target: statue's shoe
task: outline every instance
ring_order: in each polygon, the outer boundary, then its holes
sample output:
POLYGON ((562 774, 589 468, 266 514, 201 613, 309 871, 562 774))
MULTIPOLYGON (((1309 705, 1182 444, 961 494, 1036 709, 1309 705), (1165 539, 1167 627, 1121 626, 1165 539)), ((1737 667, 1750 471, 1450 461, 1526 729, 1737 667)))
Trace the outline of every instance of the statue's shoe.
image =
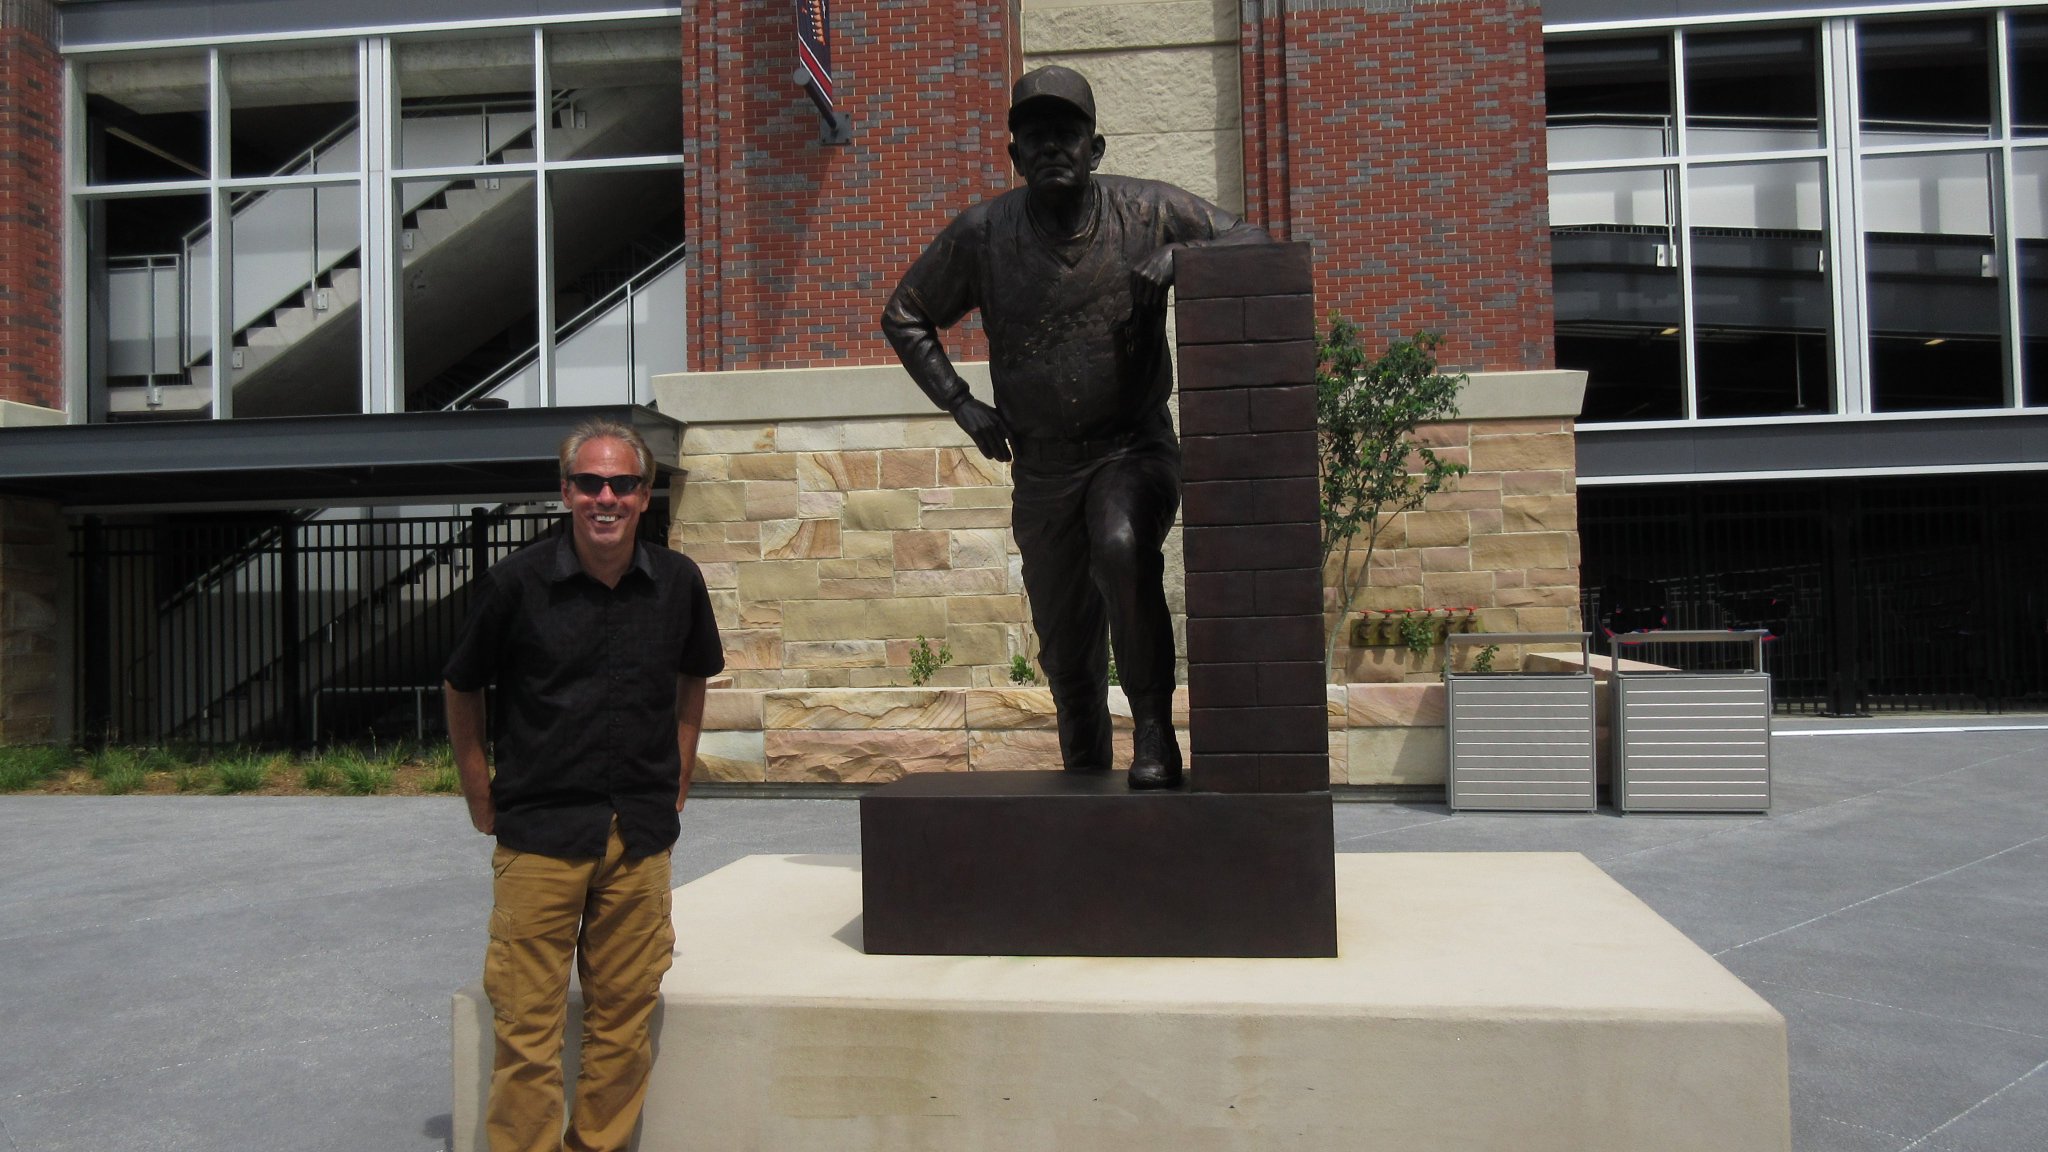
POLYGON ((1135 761, 1129 772, 1129 787, 1134 790, 1152 790, 1178 787, 1183 781, 1183 771, 1180 765, 1155 761, 1135 761))

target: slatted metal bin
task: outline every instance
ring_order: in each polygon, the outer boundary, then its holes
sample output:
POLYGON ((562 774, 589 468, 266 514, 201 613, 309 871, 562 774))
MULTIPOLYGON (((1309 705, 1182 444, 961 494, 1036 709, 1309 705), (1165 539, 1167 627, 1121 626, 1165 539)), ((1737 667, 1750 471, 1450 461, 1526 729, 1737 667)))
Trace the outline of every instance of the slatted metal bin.
POLYGON ((1596 683, 1586 666, 1587 634, 1582 632, 1457 634, 1448 637, 1444 676, 1447 700, 1446 734, 1449 748, 1446 799, 1449 809, 1592 811, 1597 806, 1596 723, 1596 683), (1555 673, 1455 671, 1457 649, 1463 645, 1578 644, 1581 654, 1580 671, 1555 673))
POLYGON ((1619 658, 1611 676, 1612 802, 1618 811, 1763 812, 1771 805, 1770 750, 1771 683, 1763 664, 1763 641, 1770 633, 1759 631, 1675 631, 1636 633, 1615 637, 1617 648, 1650 645, 1744 644, 1752 652, 1749 669, 1738 671, 1626 668, 1619 658))

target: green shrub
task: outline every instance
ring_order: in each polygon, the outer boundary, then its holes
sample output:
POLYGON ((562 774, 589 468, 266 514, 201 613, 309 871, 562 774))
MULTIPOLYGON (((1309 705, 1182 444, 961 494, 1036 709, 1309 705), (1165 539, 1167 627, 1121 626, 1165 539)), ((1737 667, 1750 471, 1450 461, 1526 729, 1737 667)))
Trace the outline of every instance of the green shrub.
POLYGON ((431 767, 424 783, 424 789, 429 792, 446 794, 460 792, 460 780, 457 771, 453 765, 431 767))
POLYGON ((103 772, 95 772, 105 795, 121 795, 139 790, 144 786, 147 774, 140 764, 132 760, 124 763, 118 762, 108 765, 103 772))
POLYGON ((93 752, 88 763, 89 773, 94 779, 104 781, 111 776, 127 776, 144 772, 142 751, 125 745, 108 744, 93 752))
POLYGON ((387 759, 373 754, 368 755, 350 750, 337 756, 341 790, 344 794, 360 796, 377 794, 389 790, 395 775, 395 766, 387 759))
POLYGON ((215 773, 210 767, 197 765, 177 768, 171 772, 177 792, 188 793, 204 791, 215 785, 215 773))
POLYGON ((920 633, 909 655, 910 681, 913 686, 920 686, 926 683, 944 666, 952 662, 953 654, 949 644, 943 641, 936 652, 931 647, 926 637, 920 633))
POLYGON ((68 749, 54 745, 0 746, 0 792, 16 792, 36 787, 68 770, 74 763, 72 754, 68 749))
POLYGON ((316 757, 305 762, 301 768, 301 783, 307 789, 313 791, 327 791, 336 787, 339 777, 336 768, 325 759, 316 757))
POLYGON ((247 754, 219 761, 214 765, 215 789, 220 794, 233 794, 258 790, 268 782, 271 771, 270 760, 259 754, 247 754))
POLYGON ((1010 681, 1016 684, 1032 684, 1037 682, 1037 676, 1028 659, 1025 655, 1019 653, 1012 656, 1008 674, 1010 681))

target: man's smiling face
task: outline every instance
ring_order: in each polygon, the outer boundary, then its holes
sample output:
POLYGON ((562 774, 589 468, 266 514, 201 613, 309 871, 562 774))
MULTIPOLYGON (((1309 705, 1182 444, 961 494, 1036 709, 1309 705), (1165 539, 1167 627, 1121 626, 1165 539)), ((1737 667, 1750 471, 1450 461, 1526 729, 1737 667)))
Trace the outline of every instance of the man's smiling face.
MULTIPOLYGON (((562 484, 562 497, 571 514, 573 532, 579 544, 598 552, 632 545, 640 517, 650 502, 650 490, 643 482, 630 495, 620 496, 607 484, 594 495, 587 495, 571 483, 562 484)), ((600 476, 641 476, 641 464, 631 445, 618 439, 601 437, 589 440, 578 449, 570 474, 594 474, 600 476)))
POLYGON ((1090 119, 1075 108, 1051 101, 1027 105, 1015 120, 1009 152, 1018 172, 1033 191, 1070 194, 1084 187, 1101 160, 1106 144, 1090 119))

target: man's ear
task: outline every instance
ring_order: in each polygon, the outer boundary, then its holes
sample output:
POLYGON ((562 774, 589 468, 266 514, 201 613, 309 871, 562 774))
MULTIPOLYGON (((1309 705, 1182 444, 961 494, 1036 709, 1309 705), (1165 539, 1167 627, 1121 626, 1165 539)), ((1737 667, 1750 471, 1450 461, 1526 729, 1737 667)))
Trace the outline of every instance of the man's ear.
POLYGON ((1094 171, 1098 169, 1106 151, 1106 140, 1104 136, 1098 133, 1092 137, 1090 148, 1090 170, 1094 171))

